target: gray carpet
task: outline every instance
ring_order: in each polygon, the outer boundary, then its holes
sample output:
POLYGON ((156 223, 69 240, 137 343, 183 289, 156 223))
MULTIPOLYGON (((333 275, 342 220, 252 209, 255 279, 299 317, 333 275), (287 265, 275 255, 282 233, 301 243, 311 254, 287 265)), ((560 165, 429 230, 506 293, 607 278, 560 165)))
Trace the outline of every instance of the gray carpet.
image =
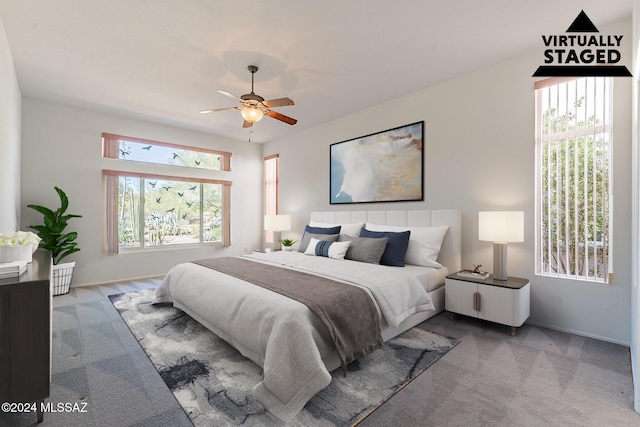
MULTIPOLYGON (((113 426, 175 426, 192 426, 191 422, 168 389, 107 297, 108 294, 155 287, 160 281, 150 280, 111 285, 80 288, 72 288, 69 294, 54 297, 52 353, 53 351, 51 396, 46 402, 61 403, 87 403, 86 412, 78 413, 67 412, 45 413, 42 426, 113 426)), ((35 413, 14 414, 0 413, 0 426, 24 426, 37 425, 35 413)))
MULTIPOLYGON (((262 380, 262 369, 180 310, 168 304, 152 305, 156 293, 152 289, 113 295, 109 297, 194 424, 199 427, 214 426, 280 426, 282 422, 271 415, 252 395, 251 389, 262 380)), ((312 398, 301 412, 287 426, 347 426, 356 423, 385 401, 394 393, 434 363, 456 344, 457 340, 429 332, 419 328, 414 328, 387 342, 381 349, 348 365, 346 378, 340 368, 332 372, 332 382, 312 398)))
MULTIPOLYGON (((514 337, 509 337, 509 328, 464 317, 449 318, 448 313, 441 313, 422 325, 443 335, 457 337, 462 341, 438 361, 363 421, 358 427, 422 426, 640 426, 640 415, 633 411, 633 393, 629 348, 525 324, 514 337)), ((53 331, 53 380, 50 402, 88 402, 86 413, 46 413, 42 427, 193 426, 109 300, 106 295, 155 287, 158 281, 149 280, 88 287, 72 287, 69 294, 54 298, 53 331)), ((0 412, 0 426, 36 426, 36 414, 8 414, 0 412)))
POLYGON ((359 425, 360 427, 417 426, 451 426, 530 427, 551 426, 640 427, 640 415, 633 410, 633 391, 629 348, 622 346, 526 324, 519 328, 515 337, 509 337, 509 327, 462 316, 455 316, 452 321, 448 313, 443 313, 425 322, 431 330, 460 338, 461 342, 442 359, 426 371, 359 425))

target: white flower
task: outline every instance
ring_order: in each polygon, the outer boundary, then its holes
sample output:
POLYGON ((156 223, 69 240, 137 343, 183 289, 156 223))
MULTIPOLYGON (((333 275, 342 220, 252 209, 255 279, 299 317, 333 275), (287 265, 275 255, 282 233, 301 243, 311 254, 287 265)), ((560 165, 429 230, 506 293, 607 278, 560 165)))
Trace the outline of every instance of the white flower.
POLYGON ((11 247, 16 246, 22 245, 29 244, 37 246, 42 239, 35 233, 22 231, 17 232, 5 233, 0 234, 0 247, 5 246, 11 247))

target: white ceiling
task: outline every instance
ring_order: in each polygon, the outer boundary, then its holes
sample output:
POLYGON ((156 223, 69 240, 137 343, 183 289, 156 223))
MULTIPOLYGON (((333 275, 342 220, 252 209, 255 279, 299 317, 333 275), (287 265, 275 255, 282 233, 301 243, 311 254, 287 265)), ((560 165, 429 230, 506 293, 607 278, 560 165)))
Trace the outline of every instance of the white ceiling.
POLYGON ((530 51, 543 48, 541 34, 562 34, 583 9, 598 28, 630 16, 633 0, 446 0, 135 0, 0 0, 0 18, 6 31, 22 95, 172 124, 241 140, 250 137, 237 110, 201 115, 199 110, 233 106, 235 101, 216 92, 219 88, 238 95, 250 92, 251 78, 246 66, 254 64, 261 68, 255 76, 255 92, 267 99, 289 96, 297 105, 273 109, 299 120, 294 127, 266 117, 254 126, 251 141, 264 142, 309 128, 530 51))

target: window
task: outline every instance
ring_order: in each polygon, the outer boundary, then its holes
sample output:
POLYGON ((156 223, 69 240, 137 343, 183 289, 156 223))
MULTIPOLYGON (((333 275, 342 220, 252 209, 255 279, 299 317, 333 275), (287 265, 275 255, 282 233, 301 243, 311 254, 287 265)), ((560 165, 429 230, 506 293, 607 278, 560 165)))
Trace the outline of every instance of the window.
MULTIPOLYGON (((264 168, 265 174, 264 178, 265 186, 265 202, 264 213, 265 215, 278 214, 278 198, 279 176, 279 155, 275 154, 267 157, 264 160, 264 168)), ((265 231, 265 241, 270 242, 274 241, 273 231, 265 231)))
POLYGON ((611 78, 590 77, 577 79, 549 79, 536 83, 536 174, 536 273, 541 275, 601 282, 607 282, 610 259, 610 201, 612 97, 611 78))
POLYGON ((230 245, 230 181, 200 177, 202 172, 190 172, 184 168, 219 170, 224 172, 229 170, 231 154, 107 134, 103 134, 104 157, 118 159, 117 166, 123 165, 120 161, 139 162, 141 171, 131 172, 132 166, 126 163, 126 170, 103 170, 106 201, 105 252, 113 254, 122 249, 135 248, 139 249, 221 242, 224 247, 230 245), (149 173, 143 163, 153 163, 171 166, 162 170, 176 171, 176 175, 149 173), (162 149, 170 147, 170 152, 162 149))
POLYGON ((181 166, 192 168, 228 171, 231 154, 226 152, 183 146, 176 144, 166 143, 103 133, 103 157, 139 162, 181 166))

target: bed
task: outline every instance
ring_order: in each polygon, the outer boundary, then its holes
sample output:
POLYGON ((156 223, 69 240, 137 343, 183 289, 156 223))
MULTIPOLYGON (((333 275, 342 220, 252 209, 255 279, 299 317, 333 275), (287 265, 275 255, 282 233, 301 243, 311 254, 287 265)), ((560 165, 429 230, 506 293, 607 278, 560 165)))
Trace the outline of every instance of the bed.
MULTIPOLYGON (((332 380, 329 372, 345 363, 336 350, 335 339, 318 317, 304 304, 235 276, 194 263, 185 263, 172 268, 156 291, 156 303, 172 303, 239 350, 242 354, 263 368, 263 381, 254 387, 253 394, 273 415, 285 421, 291 420, 302 408, 308 400, 332 380)), ((416 211, 362 211, 312 212, 308 224, 316 229, 339 225, 343 231, 338 238, 349 238, 346 231, 358 229, 363 226, 375 233, 411 231, 413 236, 420 236, 422 232, 446 228, 435 263, 428 261, 429 266, 408 264, 403 267, 389 267, 351 260, 339 260, 295 252, 244 255, 242 262, 270 271, 274 268, 330 278, 341 283, 346 282, 368 294, 378 315, 381 340, 386 341, 444 310, 444 279, 448 273, 459 270, 461 265, 461 212, 449 210, 416 211)), ((408 249, 416 255, 415 244, 408 249)), ((406 260, 410 260, 408 250, 406 260)))

